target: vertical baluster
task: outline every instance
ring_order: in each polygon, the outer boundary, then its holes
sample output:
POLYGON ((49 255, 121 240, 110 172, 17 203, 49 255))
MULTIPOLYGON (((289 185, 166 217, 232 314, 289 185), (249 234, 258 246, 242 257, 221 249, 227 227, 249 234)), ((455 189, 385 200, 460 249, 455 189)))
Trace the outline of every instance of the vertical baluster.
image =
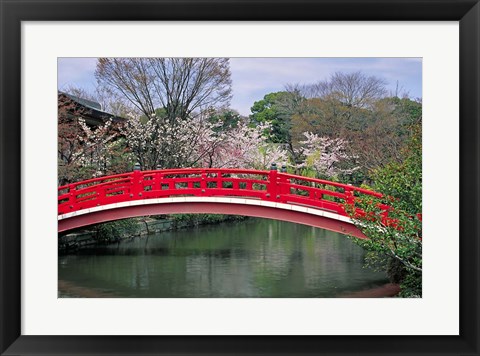
POLYGON ((217 189, 222 189, 223 187, 223 179, 221 171, 217 171, 217 189))
POLYGON ((160 197, 163 189, 164 175, 162 173, 158 173, 157 183, 157 187, 158 191, 157 197, 160 197))
POLYGON ((161 194, 162 186, 162 182, 163 176, 160 171, 161 171, 161 166, 157 164, 156 168, 156 172, 154 173, 153 178, 154 182, 152 186, 152 194, 153 194, 152 198, 160 196, 159 195, 160 192, 161 194), (153 191, 159 191, 154 193, 153 191))
POLYGON ((204 194, 206 193, 207 185, 207 174, 204 172, 201 173, 201 178, 200 183, 201 193, 204 194))

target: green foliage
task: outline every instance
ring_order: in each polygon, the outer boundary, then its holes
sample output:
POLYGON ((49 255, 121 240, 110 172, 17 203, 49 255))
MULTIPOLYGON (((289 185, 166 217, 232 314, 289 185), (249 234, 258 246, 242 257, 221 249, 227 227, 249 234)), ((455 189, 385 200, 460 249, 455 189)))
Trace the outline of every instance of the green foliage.
POLYGON ((221 126, 216 130, 221 131, 225 130, 229 128, 233 128, 237 127, 238 123, 241 119, 241 115, 234 110, 230 109, 225 109, 227 110, 215 111, 210 115, 209 114, 208 120, 213 123, 221 123, 221 126))
POLYGON ((299 170, 297 174, 298 174, 304 177, 317 178, 317 173, 314 168, 308 167, 304 167, 300 169, 299 170))
POLYGON ((414 215, 422 212, 422 156, 421 133, 421 126, 417 125, 411 128, 412 135, 408 144, 403 153, 404 159, 401 163, 393 162, 381 169, 376 170, 373 175, 373 179, 375 183, 375 189, 387 196, 391 196, 396 198, 395 204, 407 213, 414 215))
POLYGON ((393 162, 382 168, 375 171, 373 175, 374 189, 384 194, 383 199, 361 197, 356 202, 355 207, 361 209, 365 214, 360 216, 351 205, 346 207, 355 223, 369 239, 366 240, 353 239, 366 250, 375 252, 379 261, 387 256, 394 260, 387 263, 385 269, 391 278, 401 283, 402 288, 401 297, 421 296, 422 264, 422 224, 420 215, 422 211, 422 186, 421 133, 420 124, 412 128, 413 133, 411 139, 403 152, 404 159, 401 163, 393 162), (385 217, 386 206, 389 206, 388 217, 385 217))
POLYGON ((397 259, 389 257, 386 261, 386 270, 387 274, 389 277, 391 282, 396 284, 400 283, 406 278, 407 274, 403 264, 397 259))
POLYGON ((266 94, 262 100, 255 102, 251 108, 252 115, 250 115, 250 119, 253 126, 262 123, 268 123, 272 125, 272 130, 269 134, 269 141, 276 143, 286 143, 290 142, 291 116, 286 107, 285 103, 292 100, 295 94, 288 92, 277 92, 266 94))
POLYGON ((422 103, 406 98, 389 98, 395 106, 394 112, 392 113, 398 117, 403 118, 401 121, 405 127, 416 124, 421 120, 422 114, 422 103))
POLYGON ((97 239, 101 242, 107 243, 117 241, 121 238, 133 236, 138 234, 138 224, 136 219, 122 219, 124 220, 119 220, 100 224, 96 226, 97 235, 97 239))
MULTIPOLYGON (((159 108, 155 109, 155 115, 156 117, 165 118, 167 115, 167 110, 164 108, 159 108)), ((141 115, 139 118, 140 122, 144 124, 151 118, 145 115, 141 115)))
POLYGON ((58 177, 59 185, 62 185, 83 180, 92 178, 95 172, 95 167, 91 166, 81 166, 77 164, 66 164, 60 159, 58 159, 58 177))
POLYGON ((415 273, 410 271, 411 272, 407 273, 400 285, 401 289, 399 296, 412 298, 414 297, 418 298, 422 296, 422 276, 420 272, 415 273))
POLYGON ((110 146, 109 153, 110 153, 109 157, 105 157, 105 159, 108 163, 105 174, 107 175, 112 174, 116 174, 131 171, 135 162, 134 156, 132 154, 129 149, 126 141, 124 137, 121 137, 109 144, 110 146))
POLYGON ((232 221, 243 220, 247 217, 243 216, 232 215, 216 214, 176 214, 171 216, 174 222, 175 227, 188 227, 200 225, 212 224, 216 224, 227 221, 232 221))
MULTIPOLYGON (((365 173, 364 171, 359 169, 352 172, 346 173, 341 172, 338 177, 338 180, 343 183, 347 184, 351 184, 355 186, 361 186, 362 184, 366 184, 366 183, 369 179, 369 178, 365 173)), ((369 189, 371 188, 367 188, 365 189, 369 189)))

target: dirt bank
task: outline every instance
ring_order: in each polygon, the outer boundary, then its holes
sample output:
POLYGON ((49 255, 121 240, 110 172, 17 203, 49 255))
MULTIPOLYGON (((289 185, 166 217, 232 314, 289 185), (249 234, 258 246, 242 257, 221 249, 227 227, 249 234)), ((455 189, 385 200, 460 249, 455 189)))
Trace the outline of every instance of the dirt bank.
POLYGON ((375 298, 392 297, 396 295, 400 292, 400 286, 397 284, 389 283, 382 286, 366 290, 351 293, 347 293, 339 296, 341 298, 375 298))
POLYGON ((109 293, 102 291, 74 285, 73 283, 67 281, 59 280, 58 283, 58 289, 59 297, 68 297, 91 298, 102 298, 115 297, 109 293))

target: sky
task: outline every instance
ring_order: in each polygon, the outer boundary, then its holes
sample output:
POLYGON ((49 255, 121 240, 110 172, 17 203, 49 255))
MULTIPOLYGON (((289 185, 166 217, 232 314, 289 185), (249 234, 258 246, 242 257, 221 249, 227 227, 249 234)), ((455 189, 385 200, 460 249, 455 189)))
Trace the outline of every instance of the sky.
MULTIPOLYGON (((359 71, 367 75, 372 75, 383 79, 387 84, 387 89, 393 93, 398 85, 411 99, 422 98, 422 58, 230 58, 233 95, 230 106, 243 115, 250 115, 250 109, 255 101, 261 100, 266 94, 284 90, 287 84, 311 84, 326 80, 335 72, 349 73, 359 71)), ((58 58, 58 90, 65 90, 72 86, 81 88, 91 93, 95 92, 96 81, 94 75, 97 58, 58 58)))

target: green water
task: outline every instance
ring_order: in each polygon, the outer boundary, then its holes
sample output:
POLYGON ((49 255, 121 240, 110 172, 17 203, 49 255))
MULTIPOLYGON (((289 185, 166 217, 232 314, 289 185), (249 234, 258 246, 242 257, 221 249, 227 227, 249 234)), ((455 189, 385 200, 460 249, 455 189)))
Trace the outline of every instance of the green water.
POLYGON ((103 247, 84 250, 73 255, 59 256, 58 270, 59 284, 59 297, 120 297, 124 298, 195 297, 335 297, 379 286, 388 282, 384 274, 364 268, 364 251, 343 235, 307 226, 265 219, 251 219, 240 222, 219 224, 140 237, 103 247))

